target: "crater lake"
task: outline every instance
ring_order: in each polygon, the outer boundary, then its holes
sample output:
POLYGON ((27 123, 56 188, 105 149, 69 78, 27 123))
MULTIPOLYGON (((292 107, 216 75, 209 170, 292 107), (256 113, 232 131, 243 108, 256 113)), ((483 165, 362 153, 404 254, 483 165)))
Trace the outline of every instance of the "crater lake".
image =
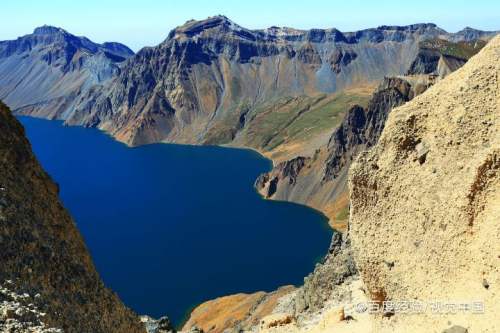
POLYGON ((258 175, 272 168, 271 162, 252 150, 205 146, 191 146, 171 144, 154 144, 131 148, 113 139, 99 130, 65 126, 60 122, 19 116, 35 153, 45 169, 59 186, 61 199, 72 215, 87 244, 97 269, 107 286, 113 289, 128 306, 138 313, 158 317, 167 315, 178 325, 190 309, 203 301, 240 292, 271 291, 283 285, 293 284, 300 285, 304 278, 327 252, 332 233, 323 215, 307 207, 290 203, 265 200, 255 191, 253 184, 258 175))

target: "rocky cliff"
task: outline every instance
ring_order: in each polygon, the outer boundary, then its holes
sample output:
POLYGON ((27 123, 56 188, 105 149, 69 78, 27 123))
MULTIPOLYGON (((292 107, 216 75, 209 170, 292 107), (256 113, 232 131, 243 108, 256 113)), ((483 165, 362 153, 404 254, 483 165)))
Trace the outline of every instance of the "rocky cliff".
MULTIPOLYGON (((172 31, 164 42, 155 47, 144 48, 124 63, 120 70, 114 71, 110 80, 95 80, 97 84, 88 89, 78 89, 69 103, 58 105, 57 110, 49 114, 38 106, 22 109, 24 114, 64 119, 69 124, 100 127, 120 140, 132 145, 163 141, 200 144, 227 144, 252 147, 264 152, 271 151, 284 144, 300 146, 317 139, 336 126, 349 106, 360 104, 364 105, 372 87, 386 76, 405 74, 419 50, 419 43, 428 39, 459 40, 464 41, 488 37, 492 33, 478 32, 450 34, 432 24, 421 24, 406 26, 383 26, 373 29, 344 33, 334 29, 315 29, 307 31, 274 27, 262 30, 247 30, 222 15, 200 21, 190 21, 172 31)), ((103 43, 108 50, 117 50, 103 43)))
POLYGON ((131 50, 119 43, 111 43, 97 44, 84 37, 77 37, 59 28, 48 26, 44 26, 35 29, 33 33, 11 41, 0 42, 0 98, 12 108, 15 112, 53 119, 64 119, 66 115, 74 106, 75 99, 89 89, 93 85, 104 82, 119 73, 119 67, 122 62, 133 54, 131 50))
POLYGON ((24 135, 24 130, 5 105, 0 102, 0 284, 0 332, 55 332, 61 330, 65 332, 118 332, 144 332, 143 326, 135 315, 121 303, 117 296, 104 286, 97 273, 82 239, 73 221, 58 199, 58 187, 43 170, 34 157, 29 143, 24 135))
POLYGON ((479 52, 487 42, 481 39, 472 39, 454 42, 437 38, 438 39, 431 39, 420 42, 419 51, 416 58, 411 65, 408 71, 408 75, 423 74, 431 74, 442 77, 447 75, 460 67, 471 57, 479 52))
POLYGON ((330 218, 330 222, 333 227, 341 231, 345 230, 348 215, 347 184, 347 172, 352 161, 358 154, 376 143, 383 129, 387 117, 392 108, 404 104, 431 84, 428 79, 419 79, 417 83, 402 77, 385 78, 370 100, 366 108, 356 105, 349 109, 340 125, 332 134, 327 144, 315 151, 312 157, 305 157, 301 156, 277 164, 270 173, 260 176, 256 182, 257 189, 267 198, 297 202, 309 205, 324 212, 330 218), (290 172, 291 166, 295 166, 294 173, 290 172), (302 162, 297 166, 297 160, 302 162))
MULTIPOLYGON (((304 31, 274 27, 269 29, 252 31, 239 26, 225 17, 219 16, 202 21, 191 21, 171 32, 166 40, 157 47, 143 49, 127 63, 121 74, 110 83, 94 89, 80 99, 72 115, 67 118, 68 123, 95 126, 105 129, 121 140, 133 145, 161 141, 192 143, 224 143, 252 141, 250 122, 262 120, 270 125, 281 120, 275 116, 288 107, 292 113, 285 121, 290 122, 308 112, 319 100, 301 101, 319 94, 328 94, 348 88, 378 81, 385 75, 402 74, 415 54, 419 40, 446 33, 434 25, 418 25, 401 28, 385 27, 345 34, 335 29, 304 31), (275 109, 268 119, 261 120, 262 113, 271 107, 275 109)), ((276 123, 269 134, 269 140, 281 130, 276 123)))
POLYGON ((350 170, 349 183, 351 203, 350 234, 356 261, 370 298, 377 301, 399 301, 410 300, 426 302, 437 300, 454 304, 479 302, 480 306, 437 314, 430 309, 418 315, 406 315, 397 311, 388 319, 379 314, 374 315, 375 331, 423 331, 422 322, 440 332, 454 325, 470 332, 497 332, 500 323, 498 319, 500 283, 499 255, 500 216, 500 37, 496 37, 461 69, 453 73, 410 102, 392 111, 380 139, 374 148, 360 156, 350 170))
POLYGON ((271 172, 263 175, 256 182, 257 189, 267 198, 297 202, 306 204, 322 211, 328 216, 333 227, 342 231, 346 229, 348 214, 347 183, 347 172, 352 162, 358 154, 376 144, 385 125, 386 120, 391 110, 411 100, 422 93, 436 82, 462 66, 485 45, 485 41, 477 40, 457 43, 438 39, 429 39, 420 43, 418 52, 410 66, 407 75, 394 77, 385 77, 371 97, 366 107, 355 105, 348 110, 339 126, 335 129, 328 142, 309 155, 296 157, 276 165, 271 172), (295 166, 293 174, 290 173, 290 166, 295 166), (301 161, 300 167, 297 167, 297 161, 301 161))

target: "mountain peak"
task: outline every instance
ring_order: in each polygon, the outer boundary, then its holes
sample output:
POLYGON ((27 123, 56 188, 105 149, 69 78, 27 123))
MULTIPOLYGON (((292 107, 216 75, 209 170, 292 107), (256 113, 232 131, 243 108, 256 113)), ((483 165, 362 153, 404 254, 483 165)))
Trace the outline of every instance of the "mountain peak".
POLYGON ((38 35, 48 35, 61 33, 66 34, 67 32, 63 29, 58 27, 47 25, 43 25, 43 26, 35 28, 33 34, 38 35))
POLYGON ((486 36, 496 35, 496 32, 486 31, 479 30, 468 26, 463 29, 454 34, 454 35, 459 37, 465 40, 466 41, 471 41, 476 39, 480 39, 486 36))
POLYGON ((173 30, 169 36, 171 37, 178 36, 183 36, 192 37, 203 33, 210 30, 229 32, 246 32, 251 35, 251 32, 235 23, 225 16, 223 15, 216 15, 203 20, 189 20, 183 25, 173 30))
POLYGON ((467 26, 461 30, 462 32, 469 31, 480 31, 480 30, 473 28, 469 26, 467 26))

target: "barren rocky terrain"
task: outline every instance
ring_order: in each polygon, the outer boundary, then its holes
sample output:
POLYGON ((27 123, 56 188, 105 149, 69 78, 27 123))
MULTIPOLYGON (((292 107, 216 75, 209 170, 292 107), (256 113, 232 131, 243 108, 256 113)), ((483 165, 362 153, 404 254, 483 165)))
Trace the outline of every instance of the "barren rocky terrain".
POLYGON ((416 331, 417 324, 424 321, 435 327, 445 329, 449 322, 463 326, 473 332, 494 332, 498 330, 500 272, 499 268, 500 202, 499 154, 500 150, 500 37, 496 37, 463 67, 410 102, 392 111, 378 144, 372 150, 362 154, 350 170, 349 185, 352 203, 349 230, 357 264, 370 297, 379 300, 417 300, 484 301, 484 314, 477 315, 470 311, 444 315, 421 314, 415 317, 396 313, 390 320, 376 317, 376 328, 388 331, 416 331))
POLYGON ((58 198, 58 187, 41 167, 35 158, 22 127, 4 104, 0 102, 0 290, 0 332, 19 332, 55 329, 47 331, 82 332, 145 332, 136 315, 122 304, 117 296, 104 286, 97 273, 81 236, 72 219, 58 198))

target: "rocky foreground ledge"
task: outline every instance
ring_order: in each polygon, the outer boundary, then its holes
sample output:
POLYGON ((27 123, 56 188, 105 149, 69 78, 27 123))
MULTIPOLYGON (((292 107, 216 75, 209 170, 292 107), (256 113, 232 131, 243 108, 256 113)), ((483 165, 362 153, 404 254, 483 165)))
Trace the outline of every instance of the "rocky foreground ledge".
POLYGON ((392 111, 378 144, 371 150, 361 156, 351 168, 349 182, 351 201, 350 234, 356 261, 370 299, 381 301, 416 300, 426 302, 433 300, 477 303, 471 310, 438 315, 426 312, 420 315, 410 316, 396 312, 390 320, 375 316, 375 330, 422 332, 421 324, 425 322, 427 327, 446 328, 449 322, 468 328, 472 332, 495 332, 499 331, 500 295, 500 46, 500 36, 494 39, 476 56, 460 69, 450 75, 410 102, 392 111), (485 312, 478 314, 473 308, 481 303, 485 312))

